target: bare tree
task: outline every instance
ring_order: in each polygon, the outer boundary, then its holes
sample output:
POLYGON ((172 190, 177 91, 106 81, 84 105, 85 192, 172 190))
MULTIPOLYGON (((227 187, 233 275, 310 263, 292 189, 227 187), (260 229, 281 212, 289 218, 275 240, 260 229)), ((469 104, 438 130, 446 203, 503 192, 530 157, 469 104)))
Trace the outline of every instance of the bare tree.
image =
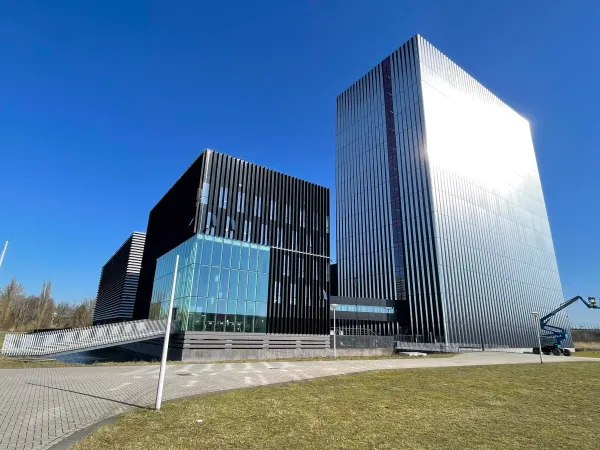
POLYGON ((36 328, 39 329, 44 328, 48 328, 52 321, 52 315, 54 307, 54 303, 51 297, 51 281, 44 281, 38 303, 37 316, 36 328))
POLYGON ((2 315, 0 318, 0 327, 7 329, 14 327, 15 317, 14 310, 16 305, 24 296, 24 289, 22 285, 17 283, 16 278, 13 277, 9 284, 0 289, 0 299, 2 315))
POLYGON ((85 299, 74 309, 72 317, 72 327, 83 327, 92 325, 93 313, 95 303, 95 299, 88 298, 85 299))

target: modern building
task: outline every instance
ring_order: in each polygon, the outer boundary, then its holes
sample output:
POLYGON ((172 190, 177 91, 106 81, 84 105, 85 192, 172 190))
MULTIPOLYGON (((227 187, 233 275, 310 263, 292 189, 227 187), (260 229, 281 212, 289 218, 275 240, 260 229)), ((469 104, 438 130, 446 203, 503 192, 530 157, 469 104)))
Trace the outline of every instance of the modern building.
POLYGON ((135 311, 136 318, 166 318, 177 254, 179 259, 175 296, 175 319, 178 331, 209 332, 302 334, 329 335, 329 267, 330 247, 329 224, 329 189, 211 150, 205 150, 186 171, 150 212, 135 311))
POLYGON ((131 320, 132 318, 141 266, 146 234, 141 232, 134 232, 121 246, 105 264, 102 268, 93 317, 93 325, 131 320))
MULTIPOLYGON (((387 313, 390 333, 407 333, 417 340, 492 346, 531 347, 535 344, 535 329, 531 315, 532 311, 547 313, 562 301, 563 296, 547 213, 528 121, 512 109, 418 34, 387 57, 337 97, 336 135, 337 257, 340 297, 381 300, 378 307, 389 307, 381 301, 393 301, 394 314, 387 313)), ((567 315, 557 315, 557 325, 569 329, 567 315)))

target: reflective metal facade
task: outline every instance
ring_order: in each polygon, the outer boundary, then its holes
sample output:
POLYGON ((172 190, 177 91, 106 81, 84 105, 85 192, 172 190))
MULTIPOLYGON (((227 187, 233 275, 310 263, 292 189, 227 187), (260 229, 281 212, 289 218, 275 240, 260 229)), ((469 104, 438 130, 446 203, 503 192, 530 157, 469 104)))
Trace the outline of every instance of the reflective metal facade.
MULTIPOLYGON (((337 98, 336 180, 338 217, 337 238, 340 295, 396 299, 396 321, 407 326, 415 337, 446 342, 494 346, 527 347, 534 345, 535 330, 530 311, 548 312, 562 301, 562 290, 528 122, 421 37, 416 35, 337 98)), ((557 315, 556 324, 569 329, 567 315, 557 315)))

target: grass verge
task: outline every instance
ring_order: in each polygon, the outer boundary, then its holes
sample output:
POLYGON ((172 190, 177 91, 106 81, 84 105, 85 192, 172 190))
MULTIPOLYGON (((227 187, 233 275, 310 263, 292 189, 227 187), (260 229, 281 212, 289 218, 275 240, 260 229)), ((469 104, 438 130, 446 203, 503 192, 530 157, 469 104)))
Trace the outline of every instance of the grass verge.
POLYGON ((600 432, 598 399, 600 395, 600 364, 579 362, 558 364, 455 367, 372 372, 282 385, 241 390, 167 403, 160 412, 138 411, 125 415, 76 444, 74 450, 119 449, 283 449, 457 449, 539 449, 558 448, 597 449, 600 432))
POLYGON ((600 351, 578 351, 573 353, 573 356, 581 357, 600 358, 600 351))

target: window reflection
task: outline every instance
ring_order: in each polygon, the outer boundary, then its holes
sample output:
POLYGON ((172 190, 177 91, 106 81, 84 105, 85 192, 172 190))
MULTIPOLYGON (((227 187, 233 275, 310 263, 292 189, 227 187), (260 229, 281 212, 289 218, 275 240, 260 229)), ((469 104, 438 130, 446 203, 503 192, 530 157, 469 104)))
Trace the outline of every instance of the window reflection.
POLYGON ((270 253, 269 248, 264 246, 206 235, 198 234, 161 257, 157 262, 156 275, 153 288, 149 317, 155 319, 166 317, 170 295, 174 264, 176 255, 180 255, 180 265, 178 270, 174 313, 178 330, 186 331, 266 332, 266 321, 268 294, 270 253))

